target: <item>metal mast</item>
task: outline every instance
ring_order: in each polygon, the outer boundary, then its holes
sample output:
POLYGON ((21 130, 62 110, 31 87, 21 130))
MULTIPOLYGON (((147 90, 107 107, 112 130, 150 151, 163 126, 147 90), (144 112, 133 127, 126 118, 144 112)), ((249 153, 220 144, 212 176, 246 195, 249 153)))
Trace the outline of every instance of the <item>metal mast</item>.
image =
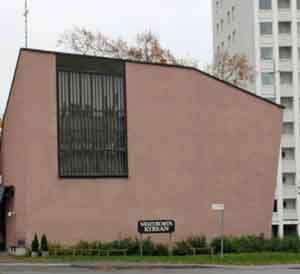
POLYGON ((28 48, 28 17, 29 11, 28 7, 27 0, 25 0, 25 10, 24 14, 25 22, 25 48, 28 48))

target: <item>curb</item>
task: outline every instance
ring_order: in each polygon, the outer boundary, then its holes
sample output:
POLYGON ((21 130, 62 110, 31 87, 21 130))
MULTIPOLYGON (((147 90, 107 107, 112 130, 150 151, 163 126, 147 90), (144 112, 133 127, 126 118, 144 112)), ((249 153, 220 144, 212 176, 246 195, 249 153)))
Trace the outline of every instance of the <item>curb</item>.
POLYGON ((113 262, 93 263, 35 263, 6 262, 5 262, 0 262, 0 267, 36 267, 44 267, 53 268, 57 267, 66 268, 73 268, 95 270, 109 271, 118 270, 150 270, 167 269, 171 270, 196 269, 207 269, 244 270, 300 270, 300 265, 269 265, 255 266, 251 265, 247 266, 229 265, 221 265, 181 264, 172 264, 150 263, 115 263, 113 262))
POLYGON ((220 269, 231 270, 229 269, 236 270, 273 270, 271 269, 278 270, 300 270, 300 265, 276 265, 254 266, 248 265, 250 266, 226 265, 218 265, 184 264, 154 264, 156 263, 151 264, 127 263, 129 264, 107 263, 98 264, 71 264, 70 267, 75 268, 87 269, 94 270, 104 270, 108 271, 113 270, 150 270, 167 269, 171 270, 190 269, 220 269))
POLYGON ((169 269, 201 269, 212 269, 223 268, 211 265, 195 265, 187 264, 189 265, 175 264, 97 264, 93 265, 83 264, 71 264, 70 267, 75 268, 79 268, 83 269, 111 271, 114 270, 148 270, 169 269))
POLYGON ((69 263, 26 263, 8 262, 0 262, 0 267, 69 267, 72 265, 69 263))

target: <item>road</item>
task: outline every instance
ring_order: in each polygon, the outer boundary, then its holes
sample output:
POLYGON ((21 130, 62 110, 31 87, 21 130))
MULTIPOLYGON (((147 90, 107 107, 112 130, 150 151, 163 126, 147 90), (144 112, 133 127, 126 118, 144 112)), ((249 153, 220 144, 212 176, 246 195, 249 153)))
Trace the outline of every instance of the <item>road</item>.
POLYGON ((76 268, 48 267, 4 267, 0 266, 0 273, 3 274, 67 274, 91 274, 95 273, 102 274, 110 274, 114 273, 121 274, 262 274, 299 274, 300 272, 300 267, 296 268, 289 267, 283 268, 285 267, 277 268, 279 267, 271 268, 237 268, 215 269, 189 269, 173 270, 169 269, 155 270, 134 270, 106 271, 83 269, 76 268))

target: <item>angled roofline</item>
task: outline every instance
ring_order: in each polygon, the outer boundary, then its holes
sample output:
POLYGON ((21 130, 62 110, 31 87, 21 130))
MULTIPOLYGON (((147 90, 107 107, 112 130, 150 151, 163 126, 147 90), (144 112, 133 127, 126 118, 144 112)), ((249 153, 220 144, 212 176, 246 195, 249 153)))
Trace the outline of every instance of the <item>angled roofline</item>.
POLYGON ((78 56, 82 56, 90 58, 121 61, 127 63, 139 64, 144 65, 150 65, 155 66, 172 68, 185 69, 197 72, 212 79, 222 83, 235 89, 243 93, 258 99, 269 104, 277 107, 284 110, 284 106, 271 101, 267 99, 257 95, 247 90, 240 87, 234 85, 228 82, 218 78, 201 70, 194 67, 181 65, 168 64, 137 61, 126 59, 114 58, 86 55, 75 53, 64 52, 47 50, 27 48, 20 48, 16 65, 12 82, 11 83, 9 94, 5 109, 3 116, 3 130, 5 126, 5 119, 7 110, 11 95, 13 86, 15 80, 21 54, 23 51, 41 53, 48 54, 63 55, 78 56))
POLYGON ((7 110, 10 100, 11 100, 12 90, 16 77, 16 75, 18 68, 21 54, 22 50, 23 49, 20 49, 18 55, 14 71, 13 76, 10 87, 7 101, 6 102, 6 103, 2 119, 2 131, 4 131, 5 126, 5 122, 7 110))

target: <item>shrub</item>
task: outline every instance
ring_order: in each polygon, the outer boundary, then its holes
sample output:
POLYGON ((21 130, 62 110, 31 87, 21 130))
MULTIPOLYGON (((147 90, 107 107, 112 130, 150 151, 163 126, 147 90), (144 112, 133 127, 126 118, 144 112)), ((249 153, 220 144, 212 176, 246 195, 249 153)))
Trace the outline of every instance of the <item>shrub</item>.
MULTIPOLYGON (((224 253, 233 253, 237 252, 237 248, 235 244, 234 246, 234 238, 232 237, 225 236, 224 239, 224 253)), ((221 249, 221 239, 220 237, 216 237, 211 241, 210 245, 214 250, 215 252, 219 253, 221 249)))
POLYGON ((34 252, 39 252, 39 242, 37 234, 35 232, 34 238, 31 244, 31 251, 34 252))
POLYGON ((161 244, 155 244, 154 248, 153 253, 152 255, 157 256, 167 256, 169 253, 168 247, 166 245, 159 243, 161 244))
POLYGON ((143 240, 143 254, 146 255, 150 256, 153 255, 154 249, 155 251, 155 246, 150 237, 148 238, 143 240))
POLYGON ((41 238, 41 251, 49 251, 48 241, 46 236, 44 233, 41 238))
POLYGON ((191 253, 191 248, 192 248, 191 244, 187 241, 182 240, 182 241, 175 242, 175 246, 174 251, 173 250, 174 255, 182 256, 187 255, 191 253))
POLYGON ((187 243, 191 245, 191 247, 198 248, 206 248, 207 246, 207 244, 206 237, 202 235, 203 236, 192 236, 188 238, 187 239, 187 243))

